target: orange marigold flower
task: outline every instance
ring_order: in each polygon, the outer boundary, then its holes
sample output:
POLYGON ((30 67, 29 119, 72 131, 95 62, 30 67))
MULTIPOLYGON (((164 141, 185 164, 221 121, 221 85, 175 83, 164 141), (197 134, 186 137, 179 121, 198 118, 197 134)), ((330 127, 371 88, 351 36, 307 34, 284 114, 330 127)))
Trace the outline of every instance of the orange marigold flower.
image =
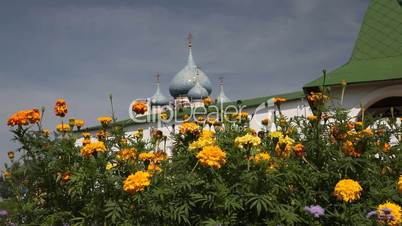
POLYGON ((38 123, 41 119, 41 114, 39 110, 37 109, 31 109, 33 110, 28 110, 27 113, 27 118, 30 123, 35 124, 33 123, 38 123))
POLYGON ((388 143, 384 143, 383 148, 384 152, 389 152, 391 148, 391 145, 388 143))
POLYGON ((112 120, 112 118, 108 116, 100 116, 102 117, 98 117, 97 119, 102 125, 106 125, 110 123, 112 120))
POLYGON ((342 149, 345 155, 351 156, 357 158, 361 156, 361 154, 355 147, 352 141, 348 140, 343 144, 342 149))
POLYGON ((17 126, 15 125, 21 126, 25 126, 29 124, 30 122, 31 124, 38 123, 41 119, 41 115, 39 110, 37 109, 32 109, 28 110, 25 110, 19 111, 15 113, 11 116, 9 117, 7 122, 8 126, 17 126))
POLYGON ((356 181, 349 179, 344 179, 342 180, 341 180, 336 184, 334 193, 337 198, 345 202, 351 202, 359 199, 362 191, 363 190, 359 183, 356 181))
POLYGON ((308 101, 312 103, 313 104, 323 104, 327 99, 328 101, 329 97, 325 95, 324 95, 320 92, 311 92, 310 95, 307 96, 308 101))
POLYGON ((62 174, 62 178, 63 182, 67 182, 71 180, 71 173, 66 172, 62 174))
POLYGON ((265 118, 261 120, 262 125, 267 126, 269 125, 270 120, 267 118, 265 118))
POLYGON ((179 132, 182 134, 198 134, 199 132, 199 127, 196 123, 192 122, 186 122, 182 123, 179 129, 179 132))
POLYGON ((308 115, 307 118, 310 122, 313 122, 318 120, 318 117, 314 115, 308 115))
POLYGON ((10 160, 14 159, 15 154, 14 151, 10 151, 7 153, 10 160))
POLYGON ((139 159, 143 161, 153 161, 155 158, 155 154, 151 152, 144 152, 139 154, 139 159))
POLYGON ((117 154, 117 158, 121 160, 134 160, 136 156, 136 153, 134 148, 128 148, 120 150, 117 154))
POLYGON ((96 135, 98 140, 102 140, 106 139, 107 134, 108 135, 106 131, 105 130, 101 130, 97 132, 96 135))
POLYGON ((11 177, 11 172, 7 170, 7 172, 6 170, 3 174, 3 176, 7 178, 10 177, 11 177))
POLYGON ((67 104, 64 99, 60 99, 62 98, 58 99, 57 99, 54 109, 55 115, 61 117, 65 117, 65 116, 68 112, 68 108, 67 104))
POLYGON ((206 106, 212 105, 214 102, 212 98, 211 97, 207 97, 203 99, 203 104, 206 106))
POLYGON ((303 156, 304 152, 304 147, 303 145, 299 143, 300 144, 296 144, 294 147, 294 151, 296 155, 300 157, 303 156))
POLYGON ((80 153, 81 155, 85 157, 89 157, 91 155, 95 153, 102 153, 106 152, 106 147, 102 141, 99 141, 95 142, 88 144, 81 148, 80 153))
POLYGON ((157 165, 158 164, 153 163, 152 163, 148 165, 147 170, 148 171, 159 172, 163 170, 157 165))
POLYGON ((136 114, 140 114, 140 115, 145 113, 146 111, 147 113, 148 107, 146 103, 141 101, 138 101, 136 102, 132 105, 132 112, 133 110, 136 114))
POLYGON ((215 169, 219 169, 220 168, 225 164, 226 160, 226 154, 220 147, 216 146, 206 146, 196 156, 201 164, 205 166, 209 166, 215 169))
POLYGON ((82 145, 85 146, 91 143, 91 140, 89 139, 85 139, 82 141, 82 145))
POLYGON ((165 152, 161 150, 159 151, 157 151, 153 154, 155 154, 154 162, 158 163, 167 159, 168 156, 167 156, 166 152, 165 152))
POLYGON ((62 123, 64 124, 59 124, 56 126, 56 130, 59 132, 67 132, 71 130, 70 126, 68 125, 70 124, 66 124, 62 123))
POLYGON ((151 179, 151 174, 147 172, 139 171, 138 171, 134 174, 129 175, 125 181, 124 180, 123 187, 124 191, 131 193, 135 193, 141 191, 142 191, 151 184, 150 177, 151 179))
POLYGON ((285 98, 279 97, 275 97, 274 99, 273 97, 273 102, 276 104, 280 104, 287 101, 287 99, 285 98))

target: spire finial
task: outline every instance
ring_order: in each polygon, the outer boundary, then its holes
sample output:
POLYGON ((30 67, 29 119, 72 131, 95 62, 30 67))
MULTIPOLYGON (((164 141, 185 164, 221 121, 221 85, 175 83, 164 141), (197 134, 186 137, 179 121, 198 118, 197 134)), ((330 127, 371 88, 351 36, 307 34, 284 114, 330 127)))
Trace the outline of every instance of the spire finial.
POLYGON ((192 46, 192 34, 193 33, 189 32, 188 36, 187 40, 188 38, 188 47, 191 48, 192 46))
POLYGON ((156 83, 158 83, 159 85, 160 81, 160 75, 158 72, 156 75, 156 83))
POLYGON ((222 87, 223 86, 223 82, 224 78, 225 77, 221 76, 219 78, 219 83, 222 87))

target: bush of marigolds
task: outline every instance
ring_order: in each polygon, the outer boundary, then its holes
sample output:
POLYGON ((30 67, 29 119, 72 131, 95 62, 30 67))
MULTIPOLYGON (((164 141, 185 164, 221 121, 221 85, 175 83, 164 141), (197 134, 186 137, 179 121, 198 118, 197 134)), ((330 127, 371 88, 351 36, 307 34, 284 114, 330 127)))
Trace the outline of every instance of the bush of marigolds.
MULTIPOLYGON (((53 110, 62 123, 50 132, 41 125, 43 110, 34 109, 17 112, 9 118, 8 123, 15 138, 20 144, 19 153, 9 152, 10 162, 3 173, 4 182, 12 193, 9 200, 16 205, 13 212, 0 217, 2 224, 17 225, 401 225, 402 183, 401 127, 400 119, 392 116, 381 120, 364 114, 358 119, 349 117, 347 112, 340 107, 330 106, 328 96, 321 93, 311 93, 308 98, 315 114, 307 117, 285 118, 280 112, 280 104, 286 100, 282 98, 275 99, 277 106, 276 131, 269 131, 262 126, 260 132, 247 127, 253 116, 245 113, 227 115, 221 120, 190 121, 177 126, 175 132, 164 134, 160 131, 153 131, 150 139, 144 139, 142 129, 127 136, 122 125, 114 123, 112 118, 107 116, 98 118, 101 126, 96 136, 79 131, 84 124, 82 120, 67 119, 68 109, 66 101, 58 99, 53 110), (166 155, 163 145, 166 139, 172 139, 174 143, 171 156, 166 155), (77 145, 77 139, 82 139, 83 145, 77 145)), ((269 119, 264 119, 261 124, 269 127, 269 119)), ((141 114, 148 109, 141 108, 141 114)))

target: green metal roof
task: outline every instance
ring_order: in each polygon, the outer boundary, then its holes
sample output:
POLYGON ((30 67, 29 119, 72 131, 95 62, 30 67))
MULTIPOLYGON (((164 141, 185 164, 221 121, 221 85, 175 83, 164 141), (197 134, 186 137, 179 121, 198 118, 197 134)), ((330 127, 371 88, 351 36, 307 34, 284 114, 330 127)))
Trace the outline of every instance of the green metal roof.
MULTIPOLYGON (((346 64, 328 73, 326 79, 326 85, 338 85, 342 80, 346 80, 349 84, 399 79, 402 79, 402 7, 398 0, 371 0, 370 2, 350 59, 346 64)), ((305 85, 304 89, 321 86, 323 82, 323 76, 305 85)))
MULTIPOLYGON (((305 95, 303 91, 296 91, 298 92, 293 92, 276 95, 267 96, 250 99, 241 100, 225 103, 223 105, 224 107, 230 105, 237 105, 237 101, 241 101, 240 105, 244 105, 247 108, 251 107, 255 107, 274 97, 280 97, 285 98, 288 100, 292 100, 299 99, 305 97, 305 95)), ((126 119, 124 120, 123 120, 112 123, 112 125, 116 126, 116 125, 120 126, 125 127, 138 124, 145 124, 143 123, 138 123, 130 119, 126 119)), ((80 132, 86 132, 95 131, 100 129, 103 128, 99 125, 100 126, 96 126, 84 128, 79 131, 80 132)), ((183 111, 179 112, 178 115, 183 115, 189 113, 190 113, 190 109, 183 109, 183 111)), ((144 119, 147 117, 145 116, 140 116, 140 118, 144 119)), ((214 110, 216 108, 210 107, 211 110, 214 110)), ((149 123, 153 121, 148 121, 144 123, 149 123)), ((150 117, 151 119, 154 118, 154 117, 150 117)))

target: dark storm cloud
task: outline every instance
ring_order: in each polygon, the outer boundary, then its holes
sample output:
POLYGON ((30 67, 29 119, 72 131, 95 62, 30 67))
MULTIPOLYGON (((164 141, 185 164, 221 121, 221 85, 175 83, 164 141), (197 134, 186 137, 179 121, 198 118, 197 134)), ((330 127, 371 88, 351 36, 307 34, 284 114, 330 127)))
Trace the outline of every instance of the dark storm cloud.
MULTIPOLYGON (((350 54, 369 0, 282 0, 205 0, 201 1, 157 0, 138 1, 130 0, 91 0, 65 0, 27 1, 0 1, 0 102, 1 106, 0 121, 4 122, 10 114, 17 110, 43 106, 47 107, 45 122, 52 129, 58 121, 51 114, 54 99, 64 97, 70 105, 70 116, 84 119, 93 126, 96 116, 109 114, 108 94, 113 93, 119 119, 127 118, 127 107, 132 98, 152 96, 154 75, 161 73, 163 91, 167 96, 169 80, 185 65, 187 55, 186 34, 191 31, 194 37, 194 56, 196 61, 216 84, 219 76, 225 76, 226 94, 233 99, 249 98, 297 90, 305 83, 317 77, 323 68, 331 69, 346 62, 350 54)), ((4 160, 6 151, 16 146, 8 140, 11 136, 3 122, 0 131, 0 141, 2 148, 0 159, 4 160)))

